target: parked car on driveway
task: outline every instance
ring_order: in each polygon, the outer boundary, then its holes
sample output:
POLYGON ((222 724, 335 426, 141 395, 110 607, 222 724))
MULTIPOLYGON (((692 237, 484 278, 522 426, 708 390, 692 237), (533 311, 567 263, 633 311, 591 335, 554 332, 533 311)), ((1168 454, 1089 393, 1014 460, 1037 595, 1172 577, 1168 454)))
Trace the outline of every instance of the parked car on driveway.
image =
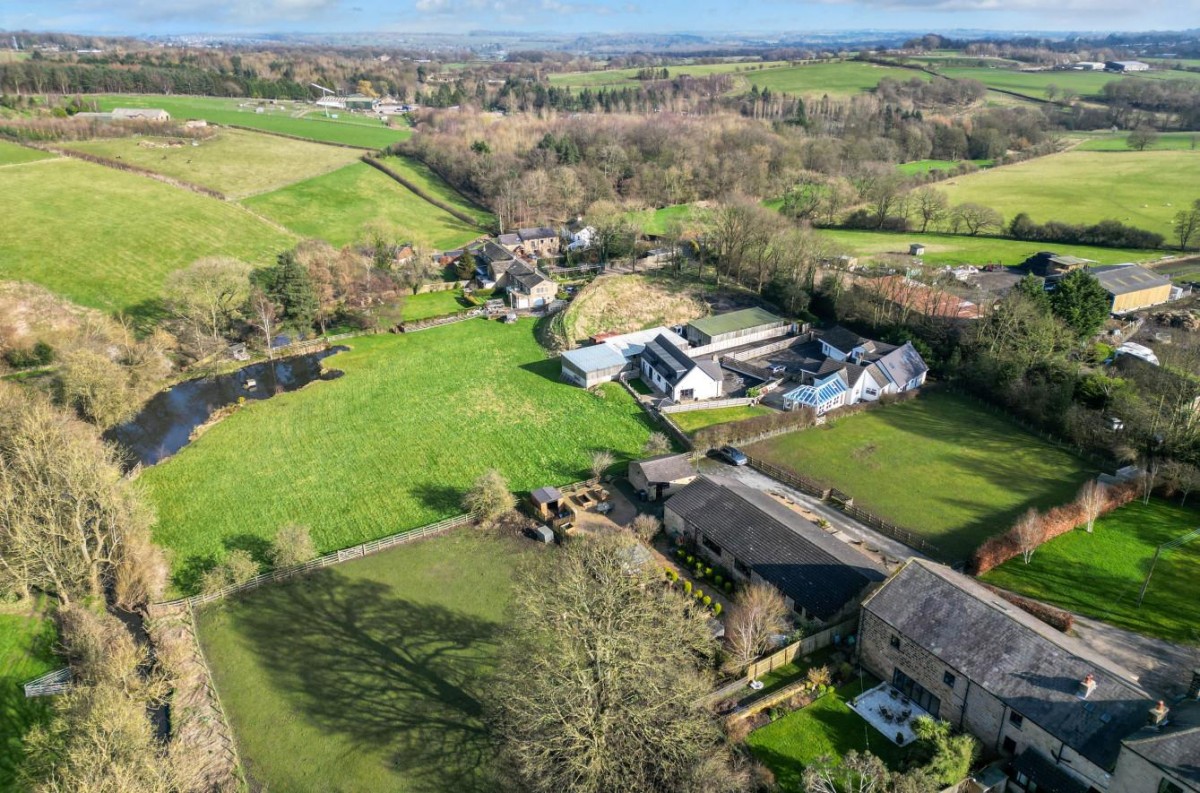
POLYGON ((780 375, 787 372, 787 368, 784 364, 776 362, 770 362, 766 368, 769 373, 773 375, 780 375))
POLYGON ((748 459, 746 455, 735 447, 729 446, 723 446, 713 452, 714 456, 734 466, 742 466, 747 465, 748 459))

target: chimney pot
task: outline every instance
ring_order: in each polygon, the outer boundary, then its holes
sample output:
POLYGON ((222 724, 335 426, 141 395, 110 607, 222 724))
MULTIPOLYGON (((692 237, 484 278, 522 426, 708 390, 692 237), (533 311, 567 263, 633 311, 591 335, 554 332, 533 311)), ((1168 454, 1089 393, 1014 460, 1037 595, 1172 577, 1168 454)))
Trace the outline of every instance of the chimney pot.
POLYGON ((1166 706, 1164 701, 1159 700, 1155 706, 1150 709, 1148 720, 1149 725, 1154 726, 1159 726, 1164 723, 1169 712, 1169 710, 1166 706))
POLYGON ((1086 699, 1095 689, 1097 685, 1093 674, 1087 674, 1079 686, 1078 695, 1081 699, 1086 699))

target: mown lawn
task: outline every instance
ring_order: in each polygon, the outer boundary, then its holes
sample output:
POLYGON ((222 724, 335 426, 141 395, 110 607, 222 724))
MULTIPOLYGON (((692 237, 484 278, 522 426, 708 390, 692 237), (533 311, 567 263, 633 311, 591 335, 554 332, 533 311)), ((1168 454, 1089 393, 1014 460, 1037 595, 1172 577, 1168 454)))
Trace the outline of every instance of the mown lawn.
POLYGON ((219 191, 232 199, 277 189, 294 182, 334 170, 358 159, 361 153, 353 149, 285 138, 279 136, 234 129, 224 129, 211 138, 199 141, 195 146, 183 139, 144 137, 104 139, 65 144, 71 148, 137 166, 219 191), (166 146, 173 141, 184 141, 185 145, 172 147, 166 146))
POLYGON ((312 113, 313 107, 307 103, 281 102, 273 104, 266 100, 186 96, 137 95, 103 95, 89 98, 97 100, 104 111, 117 107, 160 108, 168 111, 175 120, 203 119, 212 123, 226 125, 233 124, 271 132, 276 132, 318 141, 343 144, 368 149, 381 149, 411 136, 411 129, 390 129, 376 119, 339 112, 339 119, 326 118, 323 113, 312 113), (263 113, 255 112, 261 106, 263 113))
POLYGON ((489 782, 491 747, 482 716, 498 635, 506 620, 514 567, 525 554, 554 552, 466 529, 400 547, 203 609, 198 618, 199 634, 253 789, 299 791, 475 792, 499 789, 489 782))
POLYGON ((22 607, 0 606, 0 629, 0 790, 16 790, 15 772, 23 757, 22 739, 33 726, 44 722, 49 718, 51 701, 48 697, 28 700, 23 695, 22 684, 63 665, 53 654, 56 638, 55 626, 43 613, 22 607))
POLYGON ((452 313, 468 308, 460 299, 460 290, 449 290, 408 296, 403 299, 402 316, 404 320, 410 321, 452 313))
POLYGON ((1040 243, 990 237, 928 233, 902 233, 821 229, 820 234, 827 237, 846 252, 860 256, 869 256, 888 253, 907 255, 909 243, 918 242, 926 246, 926 253, 922 258, 927 264, 946 265, 1000 263, 1006 265, 1018 265, 1035 253, 1048 247, 1058 253, 1079 256, 1106 264, 1145 260, 1162 255, 1154 251, 1040 243))
POLYGON ((938 546, 944 561, 964 560, 988 536, 1007 529, 1018 515, 1029 507, 1046 508, 1070 501, 1091 472, 1084 461, 1054 447, 968 398, 941 392, 927 392, 916 399, 835 420, 825 426, 780 436, 746 448, 749 453, 815 478, 853 495, 855 504, 922 535, 938 546))
POLYGON ((0 166, 22 164, 52 158, 54 155, 6 141, 0 140, 0 166))
POLYGON ((889 77, 903 82, 916 78, 928 81, 933 78, 928 74, 914 69, 875 65, 871 63, 847 61, 831 63, 818 63, 752 72, 745 75, 747 80, 761 89, 768 88, 772 91, 798 95, 815 95, 848 96, 874 89, 882 78, 889 77))
POLYGON ((773 412, 772 409, 762 406, 748 406, 743 406, 690 411, 670 414, 670 418, 685 432, 689 434, 706 427, 745 419, 773 412))
POLYGON ((607 384, 598 395, 559 382, 560 362, 545 357, 528 319, 511 325, 477 319, 411 334, 361 337, 347 342, 353 349, 325 360, 326 366, 344 371, 346 376, 249 405, 215 426, 175 457, 146 470, 139 479, 159 516, 154 538, 174 552, 175 589, 191 592, 199 573, 232 548, 247 548, 262 558, 268 541, 286 523, 309 525, 319 551, 326 552, 459 514, 462 494, 486 469, 499 468, 515 491, 568 483, 589 477, 590 453, 610 448, 621 462, 638 457, 652 427, 631 396, 616 384, 607 384))
POLYGON ((802 775, 806 767, 825 755, 839 761, 850 751, 869 752, 879 757, 890 768, 900 771, 909 751, 895 744, 848 707, 848 701, 879 682, 868 675, 864 681, 856 681, 836 689, 805 708, 793 712, 751 733, 746 742, 754 756, 774 773, 780 791, 803 792, 802 775))
POLYGON ((1178 210, 1200 195, 1196 185, 1200 178, 1200 150, 1149 150, 1142 152, 1069 151, 955 178, 937 185, 955 203, 976 202, 998 210, 1007 221, 1020 212, 1026 212, 1038 223, 1054 220, 1075 223, 1091 223, 1112 219, 1143 229, 1163 234, 1169 243, 1172 233, 1172 219, 1178 210))
POLYGON ((295 183, 276 191, 255 196, 243 202, 246 206, 303 236, 321 238, 338 247, 362 239, 365 227, 376 224, 391 231, 399 239, 408 240, 422 246, 445 249, 461 246, 485 233, 484 229, 468 224, 430 203, 388 176, 362 162, 351 164, 333 172, 295 183))
POLYGON ((77 160, 59 159, 0 169, 0 192, 4 197, 4 221, 0 226, 0 278, 33 281, 83 305, 111 311, 145 312, 157 299, 166 274, 206 256, 230 256, 259 264, 270 262, 277 253, 296 243, 296 239, 237 206, 137 175, 77 160))
POLYGON ((1157 562, 1141 607, 1136 602, 1156 549, 1161 544, 1179 537, 1200 526, 1200 509, 1155 499, 1148 504, 1133 502, 1097 520, 1092 534, 1080 528, 1039 547, 1028 566, 1018 557, 983 576, 986 581, 1131 630, 1178 642, 1200 643, 1200 612, 1196 607, 1197 583, 1200 579, 1200 538, 1164 554, 1157 562))

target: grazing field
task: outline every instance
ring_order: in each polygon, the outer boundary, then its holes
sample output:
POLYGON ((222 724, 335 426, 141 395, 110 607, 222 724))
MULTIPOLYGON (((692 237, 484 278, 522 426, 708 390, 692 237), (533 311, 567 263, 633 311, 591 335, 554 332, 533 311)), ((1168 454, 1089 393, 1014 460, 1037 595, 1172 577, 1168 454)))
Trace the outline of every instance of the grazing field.
POLYGON ((481 792, 498 788, 488 782, 492 750, 482 716, 499 632, 505 623, 514 567, 523 555, 554 552, 487 535, 470 528, 403 546, 205 608, 198 616, 199 634, 253 790, 305 791, 481 792))
POLYGON ((774 773, 780 792, 801 793, 804 789, 802 779, 804 769, 825 755, 839 762, 850 751, 869 752, 877 756, 892 770, 901 770, 909 751, 895 744, 851 710, 847 703, 879 682, 867 675, 864 680, 847 684, 820 698, 807 707, 790 713, 754 731, 747 737, 746 742, 754 756, 774 773))
POLYGON ((680 204, 659 208, 633 211, 628 213, 629 219, 640 229, 643 234, 652 235, 665 235, 669 233, 673 224, 678 221, 686 231, 689 224, 696 225, 700 212, 691 204, 680 204))
POLYGON ((1157 563, 1141 607, 1136 602, 1158 545, 1174 540, 1200 526, 1200 510, 1156 499, 1145 505, 1138 500, 1098 519, 1091 534, 1080 528, 1040 546, 1027 566, 1019 556, 983 576, 985 581, 1136 632, 1149 634, 1180 643, 1200 642, 1200 614, 1196 607, 1196 587, 1200 577, 1200 538, 1165 553, 1157 563))
POLYGON ((4 223, 0 225, 0 279, 29 280, 81 304, 109 311, 143 312, 156 300, 166 274, 205 256, 224 255, 262 264, 295 242, 295 238, 236 206, 137 175, 77 160, 61 159, 0 169, 0 194, 6 195, 4 223))
POLYGON ((1069 151, 953 179, 939 184, 953 203, 976 202, 997 210, 1008 220, 1020 212, 1027 212, 1037 223, 1053 220, 1088 224, 1111 218, 1143 229, 1161 233, 1170 240, 1172 218, 1179 208, 1200 197, 1200 151, 1156 151, 1112 153, 1108 152, 1069 151))
POLYGON ((326 552, 459 514, 462 495, 485 470, 498 468, 517 492, 572 482, 589 477, 589 455, 596 449, 611 449, 621 463, 638 456, 651 430, 647 418, 619 384, 607 384, 598 395, 561 383, 559 361, 547 358, 535 338, 532 320, 509 325, 477 319, 411 334, 360 337, 348 342, 353 349, 325 360, 326 365, 346 372, 343 377, 248 405, 212 428, 176 456, 145 471, 139 480, 158 512, 155 540, 174 551, 176 590, 193 591, 197 575, 232 548, 248 548, 261 557, 267 541, 288 522, 309 525, 318 551, 326 552))
POLYGON ((561 315, 560 327, 566 341, 573 343, 584 340, 598 333, 626 333, 653 327, 681 324, 708 314, 708 309, 701 299, 698 287, 688 282, 681 282, 663 277, 640 275, 619 275, 600 277, 583 290, 561 315))
POLYGON ((1018 265, 1038 251, 1049 249, 1062 254, 1084 257, 1106 264, 1145 260, 1157 257, 1152 251, 1041 243, 991 237, 926 233, 901 233, 828 229, 821 229, 821 233, 846 252, 865 257, 887 254, 908 255, 909 244, 916 242, 926 246, 926 252, 922 258, 926 264, 945 265, 1000 263, 1006 265, 1018 265))
MULTIPOLYGON (((1147 151, 1170 150, 1195 150, 1200 149, 1200 132, 1160 133, 1154 143, 1149 147, 1147 151)), ((1131 150, 1127 143, 1128 133, 1120 133, 1115 135, 1111 134, 1089 138, 1077 146, 1075 150, 1085 151, 1129 152, 1131 150)))
POLYGON ((273 103, 268 100, 186 96, 134 95, 103 95, 89 98, 97 100, 104 111, 117 107, 160 108, 168 111, 174 119, 202 119, 216 124, 245 126, 264 131, 297 136, 311 140, 342 144, 368 149, 381 149, 411 136, 411 130, 389 128, 375 118, 341 112, 338 119, 327 118, 308 104, 285 101, 273 103), (255 112, 262 107, 263 113, 255 112))
POLYGON ((906 82, 914 78, 927 80, 934 79, 929 75, 917 70, 877 65, 869 63, 848 61, 833 63, 819 63, 754 72, 746 75, 748 81, 761 89, 768 88, 772 91, 798 95, 816 95, 847 96, 875 89, 881 79, 887 77, 906 82))
MULTIPOLYGON (((638 68, 619 69, 551 74, 548 79, 551 84, 561 87, 578 88, 620 87, 640 84, 645 82, 637 79, 638 68)), ((667 65, 669 77, 688 75, 697 77, 721 73, 745 74, 758 70, 764 70, 786 66, 787 61, 775 61, 771 62, 741 62, 710 64, 667 65)))
POLYGON ((771 408, 760 406, 747 406, 688 411, 670 414, 670 418, 685 432, 690 434, 700 429, 715 425, 738 421, 774 412, 771 408))
POLYGON ((334 170, 358 159, 360 153, 353 149, 325 145, 236 129, 223 129, 214 136, 193 146, 185 139, 143 137, 103 139, 65 144, 70 148, 137 166, 219 191, 231 199, 278 189, 294 182, 334 170), (171 146, 172 142, 184 144, 171 146))
POLYGON ((1121 80, 1143 80, 1200 78, 1200 74, 1174 71, 1154 71, 1127 75, 1104 72, 1064 70, 1060 71, 1025 72, 1011 69, 999 68, 950 67, 938 70, 941 75, 956 79, 972 79, 983 83, 990 88, 1008 91, 1037 99, 1049 99, 1048 89, 1051 85, 1056 88, 1055 98, 1063 98, 1064 92, 1071 93, 1084 99, 1100 99, 1106 84, 1121 80))
POLYGON ((23 164, 52 158, 54 155, 9 142, 0 140, 0 166, 23 164))
POLYGON ((992 167, 993 161, 984 159, 959 161, 926 159, 913 161, 897 165, 897 170, 906 175, 924 174, 935 170, 950 171, 963 162, 969 162, 980 168, 992 167))
POLYGON ((783 435, 746 448, 747 453, 820 480, 853 495, 855 504, 924 536, 939 547, 943 561, 965 560, 985 538, 1007 529, 1021 512, 1030 507, 1045 508, 1069 502, 1091 473, 1083 461, 1043 441, 965 397, 930 391, 911 401, 883 407, 833 421, 823 427, 783 435))
POLYGON ((53 654, 56 638, 54 624, 41 613, 17 606, 0 606, 0 790, 16 790, 15 772, 23 756, 22 744, 24 735, 34 726, 48 720, 51 698, 25 699, 21 684, 64 665, 53 654))
POLYGON ((382 162, 389 168, 414 184, 428 195, 475 219, 481 227, 492 227, 496 222, 495 216, 486 209, 471 202, 425 165, 417 160, 401 156, 388 156, 382 158, 382 162))
POLYGON ((460 246, 483 234, 485 230, 468 224, 425 200, 388 176, 364 163, 353 163, 333 172, 295 183, 280 190, 251 197, 244 202, 246 206, 303 236, 321 238, 338 247, 363 238, 364 227, 377 224, 391 230, 398 239, 410 240, 419 245, 442 249, 460 246))

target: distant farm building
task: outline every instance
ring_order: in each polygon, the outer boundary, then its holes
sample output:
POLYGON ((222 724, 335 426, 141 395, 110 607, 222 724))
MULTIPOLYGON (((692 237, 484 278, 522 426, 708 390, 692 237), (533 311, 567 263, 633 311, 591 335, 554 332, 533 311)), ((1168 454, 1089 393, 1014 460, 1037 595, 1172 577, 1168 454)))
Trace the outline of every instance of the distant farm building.
POLYGON ((1028 258, 1023 264, 1032 274, 1042 277, 1064 274, 1073 270, 1084 268, 1096 261, 1067 255, 1062 255, 1047 251, 1042 251, 1028 258))
POLYGON ((113 120, 121 121, 124 120, 144 120, 164 122, 170 120, 171 116, 166 110, 151 108, 115 108, 112 112, 111 116, 113 120))
POLYGON ((596 344, 564 352, 561 357, 561 374, 563 379, 586 388, 591 388, 602 383, 616 380, 620 374, 635 372, 638 367, 637 359, 642 353, 647 343, 662 335, 679 346, 687 347, 686 341, 669 330, 660 327, 636 332, 608 337, 596 344))
POLYGON ((1172 284, 1168 278, 1135 264, 1125 264, 1108 267, 1094 268, 1090 270, 1110 296, 1112 313, 1118 314, 1145 308, 1167 302, 1171 298, 1172 284))
POLYGON ((1075 70, 1090 71, 1101 71, 1105 69, 1105 63, 1101 62, 1082 61, 1071 64, 1071 68, 1075 70))
POLYGON ((748 343, 779 335, 782 328, 785 333, 789 323, 783 319, 761 308, 752 308, 715 315, 693 321, 687 325, 686 336, 689 343, 694 346, 701 347, 718 344, 732 346, 748 343))
POLYGON ((1105 63, 1105 69, 1116 72, 1132 72, 1147 71, 1151 68, 1149 64, 1139 61, 1109 61, 1105 63))

